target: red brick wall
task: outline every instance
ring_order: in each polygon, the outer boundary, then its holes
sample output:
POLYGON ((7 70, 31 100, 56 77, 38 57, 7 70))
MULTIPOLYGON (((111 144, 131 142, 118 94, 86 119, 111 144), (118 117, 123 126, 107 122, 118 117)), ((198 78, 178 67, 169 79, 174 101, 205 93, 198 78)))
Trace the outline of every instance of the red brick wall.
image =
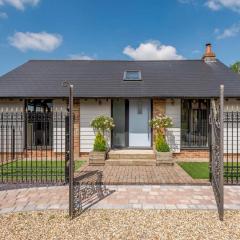
MULTIPOLYGON (((39 160, 44 160, 46 159, 47 161, 52 159, 53 160, 64 160, 65 158, 65 152, 60 153, 60 152, 57 153, 53 151, 49 150, 44 150, 33 150, 32 151, 28 150, 23 152, 16 152, 15 155, 14 159, 19 159, 17 160, 23 159, 34 160, 32 161, 39 160)), ((10 153, 0 153, 0 160, 1 162, 5 162, 9 160, 12 160, 13 155, 10 153)))
MULTIPOLYGON (((152 103, 153 105, 153 110, 152 108, 153 114, 152 113, 153 117, 153 118, 160 114, 165 114, 166 110, 166 100, 164 99, 155 98, 152 103)), ((153 131, 153 147, 155 147, 154 141, 156 133, 157 132, 153 131)))
POLYGON ((207 150, 181 150, 181 152, 179 153, 174 153, 174 157, 178 160, 186 160, 203 159, 208 160, 209 158, 209 151, 207 150))

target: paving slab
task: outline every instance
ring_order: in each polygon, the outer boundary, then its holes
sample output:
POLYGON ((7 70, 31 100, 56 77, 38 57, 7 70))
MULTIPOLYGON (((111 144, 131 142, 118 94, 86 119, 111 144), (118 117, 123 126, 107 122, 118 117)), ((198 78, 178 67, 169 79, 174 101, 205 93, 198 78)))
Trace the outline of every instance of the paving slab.
MULTIPOLYGON (((109 194, 100 199, 96 194, 93 196, 89 195, 84 201, 86 206, 96 209, 191 209, 212 210, 216 210, 216 205, 214 195, 211 186, 201 186, 191 185, 187 186, 183 185, 162 185, 158 186, 154 185, 105 185, 105 191, 109 191, 109 194)), ((27 211, 39 210, 62 209, 66 210, 68 207, 68 186, 56 186, 54 187, 31 188, 0 191, 0 214, 12 212, 27 211)), ((225 197, 225 209, 240 210, 240 186, 226 186, 224 195, 225 197)))

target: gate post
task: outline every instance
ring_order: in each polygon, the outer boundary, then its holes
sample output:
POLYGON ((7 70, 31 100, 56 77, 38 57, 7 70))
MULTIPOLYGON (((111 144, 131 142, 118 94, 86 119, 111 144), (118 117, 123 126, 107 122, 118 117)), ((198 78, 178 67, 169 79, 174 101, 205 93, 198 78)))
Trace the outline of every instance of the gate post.
POLYGON ((224 144, 224 91, 224 87, 222 84, 220 87, 220 103, 216 105, 215 99, 212 99, 211 104, 210 125, 211 123, 211 146, 210 144, 211 152, 210 150, 211 158, 210 156, 211 172, 210 177, 213 190, 217 206, 220 221, 223 221, 224 213, 224 144))
POLYGON ((224 85, 221 85, 220 88, 220 152, 219 150, 220 156, 220 177, 219 182, 220 198, 220 202, 219 217, 221 221, 223 221, 224 213, 224 85))
POLYGON ((67 136, 68 139, 65 139, 69 142, 68 143, 66 142, 67 147, 66 151, 66 155, 69 160, 68 168, 69 172, 68 178, 69 182, 69 214, 70 218, 72 218, 74 213, 74 202, 73 204, 74 198, 73 188, 74 172, 74 155, 73 150, 74 152, 73 145, 73 100, 73 85, 66 81, 62 83, 64 87, 69 87, 69 106, 68 111, 69 113, 67 118, 68 120, 68 129, 67 129, 69 134, 67 136))

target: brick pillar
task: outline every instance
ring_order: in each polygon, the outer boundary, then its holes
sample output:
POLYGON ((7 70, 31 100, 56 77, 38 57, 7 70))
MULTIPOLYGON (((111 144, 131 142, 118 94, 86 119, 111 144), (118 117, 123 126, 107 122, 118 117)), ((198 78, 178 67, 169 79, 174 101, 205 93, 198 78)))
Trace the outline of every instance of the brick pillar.
MULTIPOLYGON (((155 98, 154 100, 153 98, 153 118, 160 114, 165 114, 166 110, 166 100, 164 99, 159 99, 155 98)), ((155 141, 154 141, 156 133, 155 132, 154 130, 153 132, 153 146, 155 149, 155 141)))
POLYGON ((75 160, 79 159, 80 155, 80 101, 81 100, 78 99, 74 100, 73 108, 74 118, 74 158, 75 160))

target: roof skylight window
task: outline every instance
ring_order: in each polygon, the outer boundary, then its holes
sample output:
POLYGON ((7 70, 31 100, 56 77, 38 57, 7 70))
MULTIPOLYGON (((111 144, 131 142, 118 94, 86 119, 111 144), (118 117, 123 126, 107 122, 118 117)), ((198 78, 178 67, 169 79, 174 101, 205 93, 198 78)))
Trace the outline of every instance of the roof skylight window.
POLYGON ((138 81, 142 80, 141 77, 141 71, 132 70, 128 70, 124 72, 124 78, 122 78, 126 81, 138 81))

